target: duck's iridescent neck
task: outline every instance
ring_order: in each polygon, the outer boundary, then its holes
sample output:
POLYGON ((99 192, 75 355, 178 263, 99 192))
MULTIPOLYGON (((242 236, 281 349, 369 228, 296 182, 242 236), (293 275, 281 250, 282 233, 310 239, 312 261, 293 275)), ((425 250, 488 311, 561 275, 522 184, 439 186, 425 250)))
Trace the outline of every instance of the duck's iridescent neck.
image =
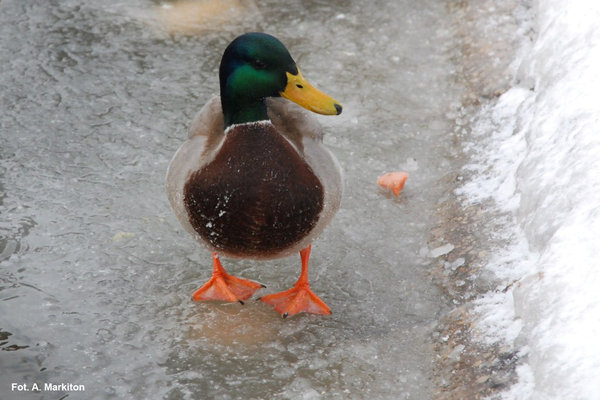
POLYGON ((222 95, 221 100, 224 118, 224 125, 225 129, 232 125, 258 121, 269 120, 267 112, 267 107, 264 99, 260 99, 250 102, 243 102, 237 101, 222 95))

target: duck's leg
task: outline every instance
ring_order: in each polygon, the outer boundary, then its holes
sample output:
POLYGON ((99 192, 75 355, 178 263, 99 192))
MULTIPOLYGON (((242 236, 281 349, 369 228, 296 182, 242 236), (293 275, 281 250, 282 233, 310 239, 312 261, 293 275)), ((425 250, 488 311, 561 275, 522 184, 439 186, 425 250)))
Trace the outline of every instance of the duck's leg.
POLYGON ((213 274, 209 281, 200 288, 195 291, 193 295, 193 300, 197 301, 214 300, 229 301, 233 302, 237 301, 243 304, 243 300, 250 298, 255 291, 266 286, 244 279, 238 278, 226 272, 221 263, 217 253, 212 253, 213 263, 213 274))
POLYGON ((302 312, 327 315, 331 314, 330 308, 315 294, 311 291, 308 279, 308 265, 311 248, 310 244, 308 247, 300 251, 302 266, 301 274, 299 278, 292 288, 284 291, 264 296, 259 299, 267 304, 271 305, 282 314, 283 318, 302 312))

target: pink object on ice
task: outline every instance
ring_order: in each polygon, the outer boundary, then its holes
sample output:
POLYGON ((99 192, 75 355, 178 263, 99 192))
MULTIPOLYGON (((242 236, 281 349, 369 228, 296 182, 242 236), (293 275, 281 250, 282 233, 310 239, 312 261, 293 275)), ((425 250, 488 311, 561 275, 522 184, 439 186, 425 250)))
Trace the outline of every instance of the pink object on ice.
POLYGON ((381 176, 377 179, 377 183, 382 187, 392 191, 395 196, 398 196, 400 192, 403 188, 407 179, 408 179, 408 175, 406 172, 399 171, 387 173, 381 176))

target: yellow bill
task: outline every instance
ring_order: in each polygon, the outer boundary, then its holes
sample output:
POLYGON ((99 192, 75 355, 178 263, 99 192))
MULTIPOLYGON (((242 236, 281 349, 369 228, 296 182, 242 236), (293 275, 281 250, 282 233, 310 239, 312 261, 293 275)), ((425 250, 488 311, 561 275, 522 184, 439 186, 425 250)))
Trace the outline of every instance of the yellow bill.
POLYGON ((283 97, 309 110, 320 114, 329 115, 339 115, 342 111, 342 105, 336 100, 315 88, 304 78, 299 70, 297 76, 286 71, 287 79, 287 84, 284 90, 279 94, 283 97))

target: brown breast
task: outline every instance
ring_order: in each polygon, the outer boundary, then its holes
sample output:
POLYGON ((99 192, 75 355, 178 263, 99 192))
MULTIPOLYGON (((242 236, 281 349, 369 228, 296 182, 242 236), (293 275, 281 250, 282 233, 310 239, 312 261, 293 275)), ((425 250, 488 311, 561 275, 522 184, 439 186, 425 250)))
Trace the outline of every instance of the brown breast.
POLYGON ((212 162, 190 176, 184 188, 184 200, 191 224, 197 233, 215 248, 231 255, 245 257, 273 255, 295 244, 307 235, 315 225, 323 208, 323 187, 308 164, 304 161, 289 142, 279 134, 270 123, 260 122, 235 126, 229 130, 220 150, 212 162))

